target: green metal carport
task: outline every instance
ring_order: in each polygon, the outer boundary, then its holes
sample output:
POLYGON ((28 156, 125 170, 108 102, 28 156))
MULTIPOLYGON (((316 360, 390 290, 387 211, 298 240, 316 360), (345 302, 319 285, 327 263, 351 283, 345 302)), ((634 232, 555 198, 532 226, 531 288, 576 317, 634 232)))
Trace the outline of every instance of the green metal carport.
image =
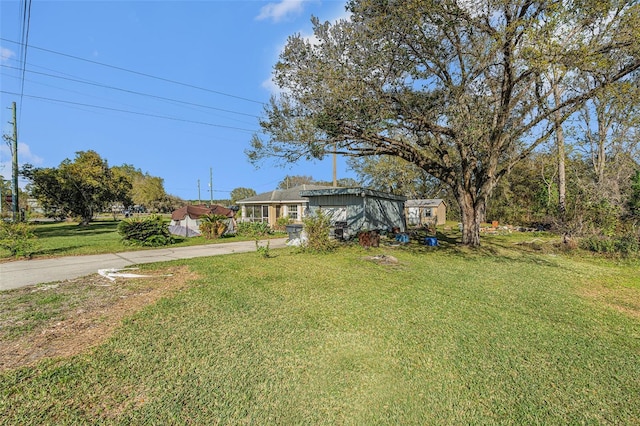
POLYGON ((337 231, 341 230, 345 239, 354 237, 361 230, 390 230, 397 228, 400 232, 404 232, 406 228, 404 213, 404 204, 407 199, 406 197, 363 188, 332 188, 328 189, 304 190, 299 194, 309 200, 309 214, 313 214, 319 210, 330 217, 331 224, 337 231))

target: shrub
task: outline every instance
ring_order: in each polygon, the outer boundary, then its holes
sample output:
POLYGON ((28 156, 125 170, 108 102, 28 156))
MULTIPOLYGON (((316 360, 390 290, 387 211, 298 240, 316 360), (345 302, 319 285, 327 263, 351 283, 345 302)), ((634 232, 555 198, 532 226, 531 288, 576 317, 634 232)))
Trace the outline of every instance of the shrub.
POLYGON ((580 244, 581 248, 598 253, 630 255, 634 255, 640 253, 640 242, 638 236, 631 233, 615 237, 601 236, 593 236, 583 239, 580 244))
POLYGON ((256 244, 256 250, 261 256, 265 258, 269 258, 270 256, 270 242, 268 239, 265 245, 260 245, 258 240, 257 238, 255 242, 256 244))
POLYGON ((292 223, 292 220, 288 217, 282 216, 284 217, 281 217, 277 218, 276 223, 274 230, 283 232, 286 230, 286 226, 292 223))
POLYGON ((5 222, 4 220, 0 220, 0 246, 10 252, 12 256, 18 257, 23 256, 29 258, 32 256, 36 249, 35 235, 33 232, 33 226, 25 222, 5 222))
POLYGON ((118 232, 122 237, 123 243, 127 244, 154 247, 168 245, 175 241, 169 232, 168 226, 159 215, 152 215, 144 218, 137 218, 125 219, 118 224, 118 232))
POLYGON ((639 239, 636 235, 630 234, 626 234, 616 239, 615 244, 616 251, 622 254, 627 255, 632 255, 637 254, 640 250, 640 243, 639 239))
POLYGON ((580 243, 581 248, 598 253, 610 253, 614 251, 614 245, 612 239, 608 237, 598 236, 593 236, 582 239, 580 243))
POLYGON ((218 238, 223 235, 227 228, 227 224, 228 218, 223 215, 212 214, 201 217, 201 222, 199 228, 202 235, 207 239, 214 239, 218 238))
POLYGON ((269 224, 265 222, 240 222, 237 226, 237 235, 245 237, 251 237, 255 238, 265 236, 270 234, 271 230, 269 224))
POLYGON ((336 241, 330 238, 330 219, 319 209, 314 216, 309 216, 303 219, 304 229, 307 235, 307 240, 302 249, 321 253, 326 252, 330 252, 336 249, 337 245, 336 241))

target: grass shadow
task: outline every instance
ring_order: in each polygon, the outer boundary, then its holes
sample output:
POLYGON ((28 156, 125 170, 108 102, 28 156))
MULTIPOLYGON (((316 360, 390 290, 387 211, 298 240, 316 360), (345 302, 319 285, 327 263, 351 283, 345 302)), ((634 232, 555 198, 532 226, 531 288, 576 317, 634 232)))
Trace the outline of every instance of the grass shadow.
POLYGON ((73 245, 69 246, 62 247, 52 248, 37 250, 33 255, 40 256, 48 256, 63 255, 78 249, 83 246, 77 245, 73 245))
POLYGON ((37 224, 34 232, 37 236, 42 238, 49 237, 66 237, 82 235, 89 235, 110 233, 117 232, 117 226, 119 222, 107 221, 102 221, 100 222, 93 222, 88 225, 84 226, 74 223, 49 222, 37 224))

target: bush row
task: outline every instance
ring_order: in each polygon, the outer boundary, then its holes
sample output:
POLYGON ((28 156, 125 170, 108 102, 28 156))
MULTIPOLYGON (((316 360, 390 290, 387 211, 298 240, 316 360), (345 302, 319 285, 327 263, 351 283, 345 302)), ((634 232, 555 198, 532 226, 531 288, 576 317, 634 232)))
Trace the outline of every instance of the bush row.
POLYGON ((594 236, 582 239, 580 243, 581 248, 598 253, 632 255, 640 253, 640 241, 637 235, 631 234, 625 234, 627 235, 608 237, 610 236, 594 236))

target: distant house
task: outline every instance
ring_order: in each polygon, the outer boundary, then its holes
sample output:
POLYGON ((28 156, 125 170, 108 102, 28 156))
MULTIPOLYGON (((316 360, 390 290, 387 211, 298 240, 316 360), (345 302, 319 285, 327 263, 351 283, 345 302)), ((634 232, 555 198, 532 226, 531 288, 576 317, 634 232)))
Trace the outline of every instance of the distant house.
POLYGON ((272 226, 276 225, 277 219, 281 217, 287 217, 294 223, 301 223, 306 211, 308 207, 308 199, 301 195, 301 191, 328 188, 333 187, 314 185, 300 185, 289 189, 278 189, 240 200, 236 202, 241 207, 241 221, 262 222, 266 222, 272 226))
POLYGON ((446 203, 441 199, 412 199, 405 202, 405 214, 408 226, 420 226, 432 224, 439 225, 445 224, 446 218, 446 203))
POLYGON ((360 230, 391 230, 395 228, 402 232, 406 229, 403 210, 406 197, 360 188, 332 188, 301 191, 300 195, 308 199, 310 213, 320 210, 329 217, 334 230, 334 236, 341 238, 350 238, 356 235, 360 230))
POLYGON ((225 207, 218 205, 214 205, 210 207, 202 205, 187 205, 175 210, 172 214, 169 229, 170 233, 186 237, 192 237, 201 235, 199 228, 202 216, 211 215, 222 215, 229 218, 228 223, 227 232, 234 232, 234 211, 225 207))

